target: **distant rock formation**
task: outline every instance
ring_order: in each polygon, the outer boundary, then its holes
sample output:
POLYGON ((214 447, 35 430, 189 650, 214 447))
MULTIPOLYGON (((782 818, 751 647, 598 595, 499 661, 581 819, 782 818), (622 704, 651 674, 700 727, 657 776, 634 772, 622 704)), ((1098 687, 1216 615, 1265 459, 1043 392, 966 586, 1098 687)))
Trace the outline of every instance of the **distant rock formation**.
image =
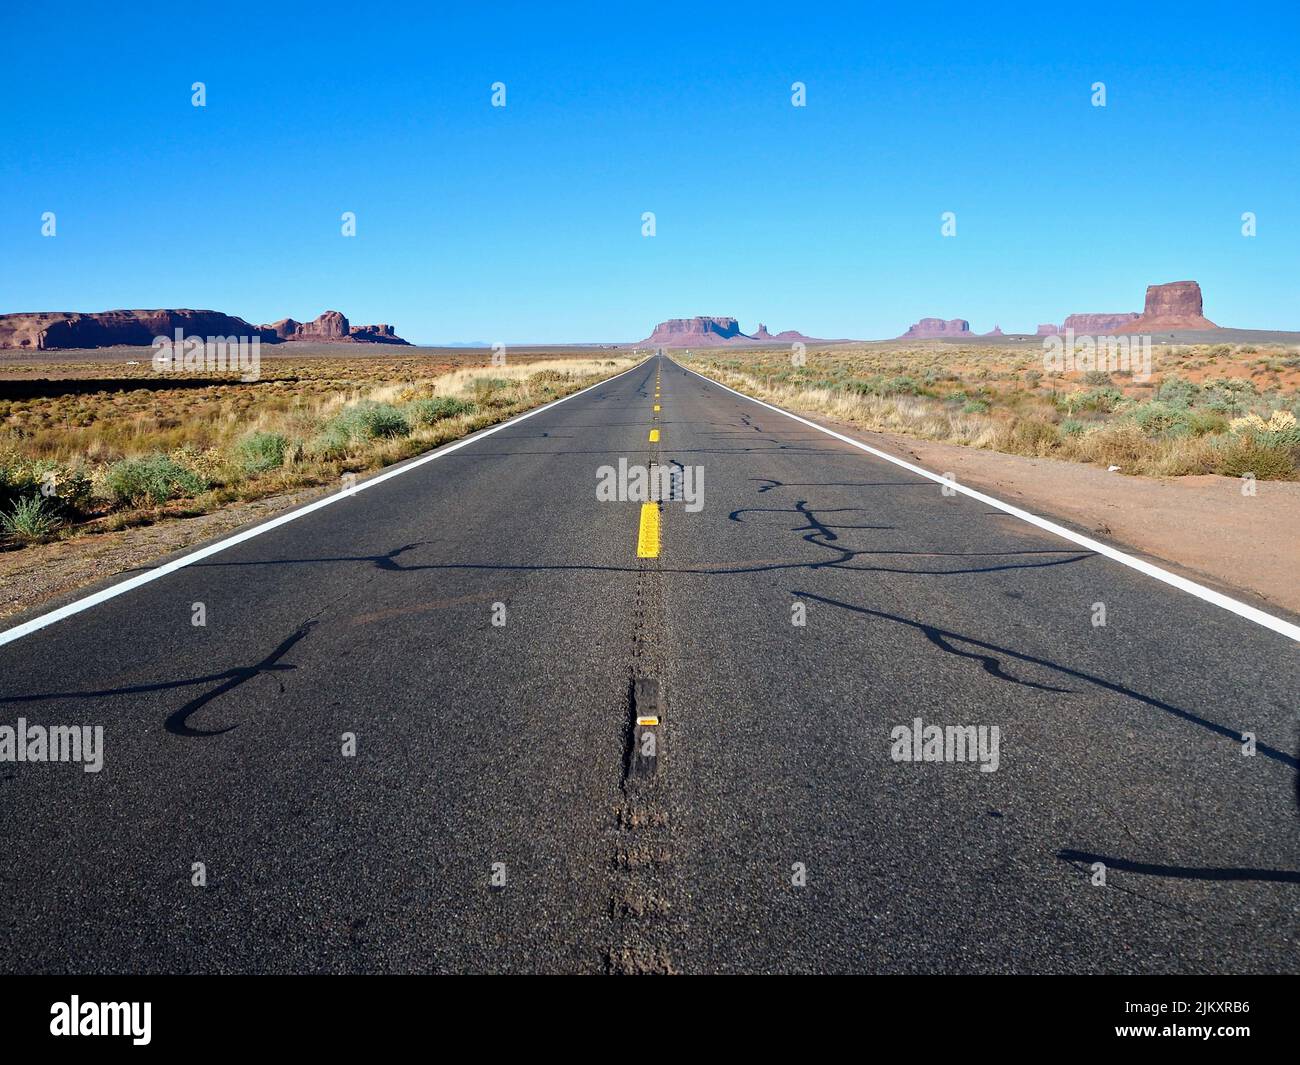
POLYGON ((1061 326, 1040 325, 1037 332, 1041 336, 1062 334, 1071 329, 1076 336, 1091 335, 1124 334, 1217 329, 1217 325, 1205 318, 1202 312, 1202 294, 1198 283, 1194 280, 1147 286, 1144 312, 1133 312, 1070 314, 1061 326))
POLYGON ((905 339, 967 336, 971 335, 969 321, 962 319, 943 320, 938 318, 923 318, 909 328, 901 337, 905 339))
MULTIPOLYGON (((1147 286, 1144 312, 1071 313, 1060 326, 1052 323, 1038 324, 1036 332, 1041 338, 1062 335, 1071 329, 1076 336, 1145 333, 1219 329, 1217 325, 1203 316, 1201 287, 1194 280, 1147 286)), ((914 325, 899 339, 963 336, 970 335, 968 323, 963 319, 946 320, 925 317, 914 325)), ((1002 330, 996 326, 986 336, 1004 336, 1002 330)))
POLYGON ((692 318, 667 320, 658 324, 649 337, 631 346, 637 347, 656 346, 687 348, 768 343, 835 343, 840 342, 811 337, 794 330, 787 330, 773 336, 761 322, 753 335, 741 333, 736 318, 726 317, 702 316, 692 318))
POLYGON ((728 317, 698 316, 693 318, 672 319, 659 323, 648 338, 640 344, 679 347, 698 347, 724 344, 735 338, 751 339, 741 333, 736 319, 728 317))
POLYGON ((1147 333, 1183 330, 1209 330, 1220 328, 1204 316, 1202 294, 1198 283, 1193 280, 1147 286, 1143 314, 1115 331, 1122 333, 1147 333))
POLYGON ((63 348, 89 348, 120 345, 150 345, 157 336, 174 336, 175 330, 180 329, 187 335, 256 337, 273 343, 275 338, 240 318, 208 310, 175 309, 171 310, 118 310, 94 313, 61 312, 23 313, 0 316, 0 348, 43 350, 63 348))
POLYGON ((274 332, 279 340, 286 342, 296 341, 322 343, 355 342, 406 344, 404 340, 396 336, 391 326, 387 324, 352 326, 342 313, 330 310, 325 312, 309 323, 301 323, 291 319, 284 319, 262 328, 274 332))
POLYGON ((1123 312, 1121 313, 1094 313, 1072 314, 1067 317, 1060 330, 1064 332, 1068 329, 1073 329, 1076 335, 1107 334, 1115 331, 1139 318, 1138 312, 1123 312))
POLYGON ((348 338, 350 326, 347 318, 337 311, 327 311, 309 323, 301 323, 288 317, 263 328, 272 330, 281 341, 296 341, 337 342, 348 338))
POLYGON ((995 325, 992 330, 982 335, 996 337, 1000 337, 1005 335, 1003 331, 1001 330, 1000 325, 995 325))
POLYGON ((160 309, 156 310, 119 310, 89 313, 67 312, 43 312, 0 315, 0 349, 40 350, 151 345, 157 336, 173 337, 179 328, 185 336, 258 338, 263 344, 298 340, 320 342, 352 342, 406 344, 387 324, 352 327, 340 312, 328 311, 306 326, 288 318, 268 326, 254 326, 244 319, 209 310, 160 309))
POLYGON ((352 341, 357 342, 408 345, 409 342, 397 336, 392 326, 386 323, 350 327, 349 336, 352 341))

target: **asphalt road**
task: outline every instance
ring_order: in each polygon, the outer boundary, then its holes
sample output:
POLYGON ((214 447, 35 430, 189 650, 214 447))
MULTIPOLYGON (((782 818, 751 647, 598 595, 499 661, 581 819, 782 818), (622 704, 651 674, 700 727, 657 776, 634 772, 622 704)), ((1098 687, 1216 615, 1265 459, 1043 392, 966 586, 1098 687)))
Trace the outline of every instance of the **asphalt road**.
POLYGON ((0 723, 103 725, 104 768, 95 774, 70 764, 0 763, 0 969, 11 972, 475 971, 1300 972, 1300 818, 1297 814, 1297 647, 1291 640, 859 451, 656 358, 629 373, 358 494, 0 647, 0 723), (597 499, 598 469, 619 460, 703 468, 703 508, 663 501, 658 554, 638 557, 640 503, 597 499), (892 731, 919 718, 926 724, 998 727, 997 771, 970 762, 893 760, 892 731), (637 677, 659 681, 654 772, 627 780, 637 677))

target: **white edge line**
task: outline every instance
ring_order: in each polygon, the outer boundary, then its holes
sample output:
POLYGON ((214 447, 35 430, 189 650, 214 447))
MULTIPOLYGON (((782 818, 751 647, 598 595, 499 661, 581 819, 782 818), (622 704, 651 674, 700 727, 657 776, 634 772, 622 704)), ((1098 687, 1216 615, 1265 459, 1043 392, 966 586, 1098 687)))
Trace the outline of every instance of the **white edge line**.
POLYGON ((953 478, 947 478, 764 401, 756 399, 698 372, 675 363, 681 368, 748 401, 775 412, 930 480, 934 481, 1078 545, 1296 641, 1300 642, 1300 627, 1105 544, 959 483, 953 478))
POLYGON ((359 483, 355 486, 330 495, 175 559, 165 564, 87 596, 0 633, 0 647, 71 616, 89 609, 206 558, 303 517, 481 440, 499 431, 607 384, 645 365, 652 356, 628 369, 580 390, 476 432, 462 439, 424 454, 359 483))

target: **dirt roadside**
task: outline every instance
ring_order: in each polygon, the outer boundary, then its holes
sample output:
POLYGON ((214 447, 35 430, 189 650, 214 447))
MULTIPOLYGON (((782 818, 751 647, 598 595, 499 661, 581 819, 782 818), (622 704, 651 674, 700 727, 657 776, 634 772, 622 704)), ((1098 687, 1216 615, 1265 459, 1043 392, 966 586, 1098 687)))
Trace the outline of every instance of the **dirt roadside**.
POLYGON ((214 512, 187 518, 164 519, 152 525, 132 527, 117 531, 92 534, 0 552, 0 620, 43 605, 55 606, 69 599, 79 589, 119 575, 126 577, 152 566, 166 555, 213 540, 270 518, 336 490, 333 485, 329 488, 307 488, 250 502, 233 504, 214 512))
POLYGON ((1260 481, 1253 485, 1255 495, 1244 495, 1242 480, 1214 475, 1167 478, 1134 477, 1080 463, 1025 457, 865 430, 825 416, 802 415, 808 419, 939 474, 951 473, 960 483, 1128 551, 1221 591, 1253 599, 1260 608, 1300 615, 1300 482, 1260 481))

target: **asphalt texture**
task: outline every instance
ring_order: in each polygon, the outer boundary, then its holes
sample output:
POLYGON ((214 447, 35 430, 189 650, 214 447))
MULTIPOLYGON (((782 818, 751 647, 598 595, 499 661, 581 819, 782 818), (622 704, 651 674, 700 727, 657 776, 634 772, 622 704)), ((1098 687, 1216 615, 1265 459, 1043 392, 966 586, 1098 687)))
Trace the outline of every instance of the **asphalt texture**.
POLYGON ((103 725, 105 766, 0 762, 0 969, 9 972, 1300 972, 1300 817, 1297 806, 1300 675, 1294 642, 741 398, 661 358, 390 480, 0 647, 0 723, 103 725), (663 500, 659 557, 637 557, 639 502, 597 498, 598 470, 619 462, 702 468, 702 507, 663 500), (998 727, 997 771, 971 761, 895 761, 893 729, 923 724, 998 727), (628 778, 638 677, 659 681, 654 772, 628 778))

